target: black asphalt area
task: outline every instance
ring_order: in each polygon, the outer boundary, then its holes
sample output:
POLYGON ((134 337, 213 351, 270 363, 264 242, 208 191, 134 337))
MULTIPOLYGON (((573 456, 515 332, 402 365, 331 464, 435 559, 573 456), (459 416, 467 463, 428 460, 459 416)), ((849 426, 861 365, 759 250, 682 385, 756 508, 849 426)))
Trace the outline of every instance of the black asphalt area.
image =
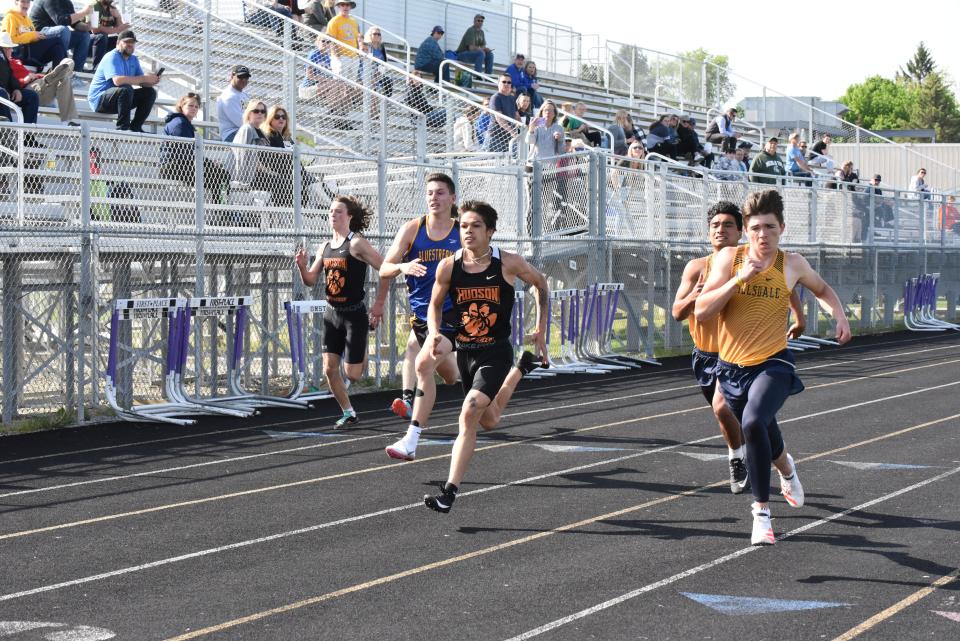
POLYGON ((331 399, 308 411, 267 410, 256 419, 204 418, 194 427, 115 423, 0 439, 0 639, 22 640, 349 639, 617 640, 624 639, 960 639, 960 497, 960 334, 900 334, 855 339, 847 346, 796 355, 806 392, 788 399, 778 418, 806 491, 806 505, 792 509, 781 497, 775 472, 770 500, 777 545, 751 547, 750 495, 729 493, 726 447, 688 368, 688 359, 670 359, 661 366, 595 376, 571 375, 522 383, 497 430, 483 435, 452 513, 443 516, 424 508, 421 497, 446 476, 462 394, 457 386, 444 389, 412 463, 393 462, 382 451, 406 428, 388 409, 393 392, 354 398, 362 422, 348 431, 331 428, 340 411, 331 399))

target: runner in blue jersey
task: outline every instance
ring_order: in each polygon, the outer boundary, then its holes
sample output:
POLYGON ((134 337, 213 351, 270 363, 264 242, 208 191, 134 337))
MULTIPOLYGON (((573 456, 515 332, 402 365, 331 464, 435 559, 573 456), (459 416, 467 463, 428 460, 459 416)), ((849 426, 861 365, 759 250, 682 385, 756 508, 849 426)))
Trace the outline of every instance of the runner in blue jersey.
MULTIPOLYGON (((406 222, 398 232, 380 267, 380 278, 393 278, 400 274, 405 276, 409 292, 412 315, 411 330, 402 371, 404 397, 393 400, 392 411, 402 418, 411 418, 406 434, 395 443, 385 448, 390 457, 403 460, 413 460, 421 431, 429 418, 436 398, 435 372, 439 374, 448 385, 457 381, 457 365, 452 355, 456 330, 454 323, 446 322, 441 329, 442 341, 438 349, 422 349, 427 333, 427 317, 437 266, 442 259, 452 255, 461 247, 459 231, 456 221, 456 192, 453 180, 444 173, 434 173, 426 177, 426 198, 428 215, 406 222)), ((444 312, 450 313, 452 305, 448 298, 444 305, 444 312)))

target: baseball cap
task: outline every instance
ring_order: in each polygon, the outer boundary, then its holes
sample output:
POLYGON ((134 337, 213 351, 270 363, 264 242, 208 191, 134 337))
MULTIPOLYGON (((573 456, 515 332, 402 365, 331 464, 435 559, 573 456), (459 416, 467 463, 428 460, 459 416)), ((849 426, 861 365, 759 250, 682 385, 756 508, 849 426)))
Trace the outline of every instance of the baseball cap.
POLYGON ((231 68, 231 76, 244 77, 250 78, 251 74, 248 67, 244 65, 236 65, 231 68))
POLYGON ((779 142, 779 139, 776 137, 771 137, 766 141, 769 142, 779 142))
POLYGON ((122 41, 127 40, 131 40, 137 43, 137 38, 132 30, 126 30, 121 32, 118 36, 118 40, 122 41))
POLYGON ((441 34, 445 33, 444 29, 441 25, 437 25, 435 26, 434 26, 431 32, 432 33, 441 33, 441 34))
POLYGON ((880 174, 876 174, 873 176, 873 180, 880 182, 882 181, 882 178, 880 174))

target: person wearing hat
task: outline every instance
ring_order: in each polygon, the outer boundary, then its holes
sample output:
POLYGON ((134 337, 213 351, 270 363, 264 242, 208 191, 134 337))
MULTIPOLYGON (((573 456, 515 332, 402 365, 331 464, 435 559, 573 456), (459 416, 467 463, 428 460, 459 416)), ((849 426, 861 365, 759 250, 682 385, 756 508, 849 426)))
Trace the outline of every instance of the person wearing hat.
POLYGON ((222 90, 217 100, 217 117, 222 142, 233 142, 237 132, 243 124, 244 105, 249 98, 244 91, 248 84, 251 73, 248 67, 239 63, 231 68, 230 84, 222 90))
MULTIPOLYGON (((11 55, 12 47, 4 43, 13 44, 9 34, 5 32, 0 34, 5 42, 1 44, 3 53, 0 57, 0 98, 12 101, 18 105, 22 112, 24 123, 36 123, 39 106, 39 98, 36 92, 30 89, 23 88, 15 73, 11 55)), ((8 120, 12 120, 12 114, 7 106, 0 104, 0 114, 8 120)))
POLYGON ((350 16, 350 11, 357 6, 353 0, 338 0, 335 4, 338 14, 327 24, 326 34, 347 46, 335 46, 331 52, 331 63, 332 71, 346 79, 356 82, 359 78, 360 60, 358 51, 360 47, 361 31, 358 22, 350 16))
POLYGON ((38 104, 48 104, 56 97, 61 121, 78 127, 77 116, 72 84, 74 66, 73 59, 65 58, 48 74, 33 73, 26 69, 20 60, 13 56, 14 43, 8 32, 0 32, 0 49, 18 82, 21 91, 34 91, 38 96, 38 104))
POLYGON ((677 154, 686 157, 690 165, 700 163, 709 168, 713 162, 714 154, 707 152, 699 140, 696 130, 696 121, 694 117, 690 115, 684 115, 679 117, 679 126, 677 130, 679 141, 677 147, 677 154), (697 154, 703 155, 699 160, 697 154))
POLYGON ((753 160, 750 166, 750 170, 751 174, 767 174, 769 178, 761 176, 750 175, 751 182, 774 185, 781 181, 777 179, 786 175, 786 171, 784 163, 777 153, 777 149, 779 141, 777 137, 771 137, 766 142, 764 148, 753 160))
MULTIPOLYGON (((435 25, 429 37, 422 42, 417 51, 414 66, 415 70, 430 73, 433 77, 433 82, 439 82, 440 74, 440 64, 445 58, 444 53, 438 42, 444 35, 444 28, 440 25, 435 25)), ((449 67, 443 67, 443 82, 449 82, 449 67)))
POLYGON ((67 50, 59 37, 48 37, 37 29, 28 15, 30 7, 31 0, 14 0, 13 5, 5 14, 2 21, 2 31, 8 33, 14 43, 14 56, 42 68, 48 63, 55 64, 67 56, 67 50))
POLYGON ((159 74, 145 74, 134 52, 137 40, 133 31, 125 30, 118 35, 117 47, 105 55, 97 67, 88 92, 88 102, 97 113, 117 114, 116 129, 142 132, 142 127, 150 113, 156 99, 157 93, 154 87, 161 80, 159 74))
POLYGON ((72 51, 75 69, 82 71, 86 63, 91 44, 90 24, 84 21, 93 11, 92 4, 79 11, 75 11, 72 0, 36 0, 29 12, 30 18, 39 30, 48 38, 56 37, 61 39, 65 49, 72 51))
POLYGON ((524 70, 526 63, 525 55, 521 53, 516 53, 515 60, 511 65, 507 66, 506 71, 511 77, 513 87, 514 95, 527 94, 530 88, 530 80, 524 70))
POLYGON ((493 51, 487 47, 483 27, 485 16, 477 13, 474 18, 473 25, 466 30, 456 51, 458 60, 473 64, 477 72, 484 72, 489 75, 493 73, 493 66, 494 58, 493 51))

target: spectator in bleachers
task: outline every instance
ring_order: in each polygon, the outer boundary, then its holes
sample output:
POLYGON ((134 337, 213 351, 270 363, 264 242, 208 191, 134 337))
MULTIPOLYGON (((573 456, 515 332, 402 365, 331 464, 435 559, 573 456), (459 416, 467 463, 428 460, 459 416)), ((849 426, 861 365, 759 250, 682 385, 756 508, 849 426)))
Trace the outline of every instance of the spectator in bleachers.
POLYGON ((892 226, 895 220, 895 216, 887 197, 883 196, 883 191, 880 187, 882 182, 882 178, 880 174, 875 174, 865 190, 866 194, 872 196, 874 201, 874 226, 878 228, 892 226))
POLYGON ((765 174, 771 177, 759 176, 751 176, 750 181, 765 184, 776 184, 779 182, 778 178, 786 175, 786 170, 783 162, 777 153, 778 142, 778 138, 772 136, 766 142, 763 150, 755 156, 750 166, 750 170, 751 174, 765 174))
POLYGON ((723 155, 713 163, 711 168, 719 173, 713 175, 719 180, 728 181, 737 181, 742 179, 743 168, 737 158, 736 153, 737 149, 731 139, 725 139, 722 144, 722 149, 723 155))
MULTIPOLYGON (((385 63, 387 62, 387 56, 383 41, 381 27, 372 26, 365 32, 362 48, 364 52, 385 63)), ((393 82, 391 78, 384 76, 383 71, 380 64, 372 63, 371 66, 370 78, 365 78, 365 84, 368 80, 374 90, 386 96, 392 96, 393 82)))
POLYGON ((564 152, 564 131, 557 121, 557 112, 555 104, 547 99, 539 110, 537 116, 529 122, 527 129, 527 141, 530 146, 530 158, 541 160, 558 156, 564 152))
POLYGON ((61 122, 75 126, 79 126, 72 85, 73 71, 73 59, 65 58, 53 69, 47 74, 33 73, 26 69, 20 60, 13 56, 13 42, 8 33, 0 31, 0 47, 14 75, 18 80, 21 91, 26 90, 34 91, 38 96, 38 105, 47 105, 56 97, 61 122))
POLYGON ((627 146, 635 142, 638 142, 643 145, 645 138, 642 131, 634 125, 631 117, 627 111, 620 109, 615 114, 615 120, 624 133, 624 139, 627 146))
POLYGON ((859 177, 854 168, 854 164, 852 160, 847 160, 834 173, 835 181, 826 185, 829 188, 843 189, 845 186, 848 191, 856 191, 855 185, 859 182, 859 177))
POLYGON ((481 150, 475 132, 475 123, 481 111, 474 105, 469 105, 464 111, 456 120, 454 124, 454 150, 462 152, 475 152, 481 150))
POLYGON ((650 125, 649 131, 646 137, 648 150, 652 153, 657 153, 675 160, 677 156, 677 146, 678 140, 672 136, 668 123, 669 116, 665 115, 660 117, 650 125))
POLYGON ((721 144, 725 138, 732 138, 735 140, 740 138, 741 134, 733 130, 733 124, 737 116, 736 108, 730 107, 722 114, 716 117, 708 126, 705 132, 706 141, 715 144, 721 144))
POLYGON ((593 147, 599 147, 602 143, 602 136, 600 132, 592 128, 582 119, 586 112, 586 104, 579 102, 574 105, 570 103, 563 103, 563 111, 567 113, 564 120, 560 122, 569 136, 574 139, 579 139, 593 147))
POLYGON ((338 13, 327 25, 326 33, 333 38, 347 46, 335 46, 331 51, 331 68, 337 74, 349 80, 356 81, 359 75, 360 58, 356 50, 359 50, 361 32, 357 21, 350 16, 350 11, 357 6, 353 0, 337 0, 336 6, 338 13))
POLYGON ((243 123, 242 119, 244 110, 244 102, 249 98, 244 90, 247 86, 251 75, 249 68, 244 65, 234 65, 231 70, 230 84, 222 90, 217 99, 217 119, 219 123, 219 129, 222 142, 232 142, 238 130, 243 123))
POLYGON ((477 72, 484 72, 489 75, 493 73, 493 66, 494 58, 493 51, 487 47, 483 26, 485 18, 482 14, 475 14, 473 25, 466 30, 456 51, 459 60, 473 65, 477 72))
MULTIPOLYGON (((23 87, 15 72, 12 55, 12 47, 2 43, 2 55, 0 55, 0 97, 13 102, 19 106, 22 111, 24 123, 36 123, 39 106, 39 96, 34 90, 23 87)), ((0 114, 8 120, 12 120, 11 111, 7 106, 0 104, 0 114)), ((12 44, 12 40, 6 32, 1 35, 12 44)))
POLYGON ((128 30, 119 34, 117 48, 107 53, 97 67, 88 92, 88 102, 97 113, 110 114, 117 114, 116 129, 142 132, 142 127, 150 113, 156 99, 157 93, 153 87, 159 83, 160 77, 156 74, 145 74, 134 51, 137 40, 133 32, 128 30), (140 85, 135 90, 133 85, 140 85))
POLYGON ((67 51, 60 37, 48 37, 42 32, 37 29, 28 15, 31 0, 14 0, 13 7, 8 10, 4 16, 2 23, 2 30, 9 34, 15 45, 13 55, 25 63, 35 66, 42 70, 48 64, 55 64, 67 56, 67 51))
POLYGON ((446 122, 446 112, 444 108, 439 107, 432 105, 424 92, 424 85, 420 78, 422 73, 423 79, 429 79, 429 72, 415 72, 409 77, 405 98, 405 103, 413 109, 420 112, 426 116, 426 123, 428 127, 442 127, 446 122))
POLYGON ((234 158, 233 167, 233 179, 247 185, 253 185, 257 173, 260 168, 260 155, 255 151, 243 146, 270 146, 267 138, 260 128, 266 119, 267 109, 265 102, 258 100, 250 100, 245 109, 242 118, 244 124, 239 128, 233 141, 238 146, 232 150, 234 158))
MULTIPOLYGON (((258 170, 254 177, 253 188, 271 192, 274 206, 285 207, 293 207, 293 196, 292 155, 261 151, 258 170)), ((260 131, 265 137, 268 146, 279 149, 286 149, 288 144, 292 144, 292 133, 289 127, 289 117, 285 109, 279 106, 272 106, 269 110, 265 119, 260 126, 260 131)), ((314 181, 301 164, 299 168, 301 179, 301 198, 303 203, 308 203, 310 188, 314 181)))
POLYGON ((811 151, 807 155, 808 165, 822 167, 827 169, 831 169, 836 165, 829 153, 829 146, 832 142, 832 137, 828 134, 824 134, 819 142, 814 143, 811 151))
POLYGON ((489 97, 484 97, 481 102, 482 107, 485 109, 481 111, 475 122, 475 131, 478 143, 483 149, 487 149, 489 145, 488 134, 490 124, 492 117, 490 113, 486 110, 489 106, 489 97))
POLYGON ((93 54, 93 66, 97 66, 107 52, 116 47, 117 37, 120 32, 130 29, 131 25, 124 21, 119 10, 114 4, 114 0, 95 0, 93 5, 94 11, 98 16, 98 26, 92 28, 92 35, 91 47, 93 54))
POLYGON ((518 133, 512 120, 516 120, 517 113, 516 102, 512 92, 512 80, 506 72, 499 77, 498 92, 490 99, 490 109, 498 114, 490 124, 488 135, 490 139, 488 147, 491 152, 505 152, 509 150, 510 142, 518 133))
POLYGON ((298 95, 303 100, 309 100, 319 95, 321 103, 326 103, 326 97, 335 85, 340 85, 339 81, 333 79, 329 74, 323 71, 330 71, 330 58, 329 51, 332 45, 324 36, 318 35, 315 42, 316 48, 308 54, 309 63, 306 67, 303 81, 298 89, 298 95))
POLYGON ((960 235, 960 213, 955 205, 955 196, 951 195, 946 198, 946 203, 939 208, 938 213, 938 218, 940 229, 947 231, 951 231, 955 234, 960 235))
MULTIPOLYGON (((800 145, 799 133, 795 132, 790 134, 786 151, 786 156, 787 170, 791 176, 807 178, 812 177, 812 170, 805 160, 803 151, 800 145)), ((809 186, 813 183, 808 181, 803 181, 800 183, 809 186)))
POLYGON ((293 16, 289 5, 291 0, 264 0, 263 4, 268 5, 262 10, 257 8, 247 17, 247 21, 254 25, 271 30, 278 36, 282 36, 284 31, 284 25, 283 21, 279 16, 290 18, 293 16))
POLYGON ((530 96, 532 103, 534 109, 539 109, 545 101, 540 93, 540 87, 538 79, 537 67, 534 61, 531 60, 526 62, 524 69, 524 73, 527 79, 528 86, 526 93, 530 96))
POLYGON ((689 115, 685 115, 680 118, 680 126, 677 131, 678 137, 677 154, 685 158, 690 165, 698 164, 702 164, 707 168, 711 167, 714 157, 712 153, 707 152, 705 148, 701 143, 695 128, 696 126, 696 121, 694 117, 689 115))
POLYGON ((736 157, 741 166, 741 170, 745 173, 748 172, 751 164, 750 151, 752 147, 752 143, 745 141, 743 141, 736 144, 736 157))
MULTIPOLYGON (((439 44, 439 40, 444 36, 444 30, 439 24, 433 28, 430 36, 423 41, 417 51, 414 64, 415 70, 425 72, 432 74, 434 82, 439 82, 440 64, 445 58, 444 53, 439 44)), ((449 82, 449 67, 444 66, 443 71, 443 78, 444 82, 449 82)))
POLYGON ((917 198, 928 200, 931 198, 930 188, 925 181, 927 171, 923 168, 919 168, 918 173, 911 178, 908 189, 912 192, 915 192, 917 198))
POLYGON ((333 0, 314 0, 305 5, 302 20, 304 24, 318 31, 325 31, 327 24, 336 14, 333 4, 333 0))
POLYGON ((529 87, 529 80, 525 72, 525 56, 521 53, 517 53, 514 62, 508 66, 505 71, 510 75, 513 87, 515 95, 526 94, 529 87))
POLYGON ((519 94, 515 100, 517 111, 516 119, 524 126, 528 125, 533 118, 533 108, 530 98, 525 94, 519 94))
POLYGON ((626 156, 630 159, 625 166, 632 169, 642 170, 646 168, 646 162, 645 160, 647 152, 642 143, 634 141, 628 147, 626 156))
POLYGON ((93 11, 94 6, 90 5, 79 11, 74 11, 72 0, 36 0, 30 11, 30 18, 39 30, 47 37, 59 37, 66 50, 72 51, 75 69, 83 72, 90 49, 91 41, 90 24, 84 21, 93 11))
MULTIPOLYGON (((169 180, 175 180, 192 185, 195 181, 195 159, 193 146, 164 141, 160 151, 160 176, 169 180)), ((168 136, 192 139, 196 138, 196 130, 192 123, 200 110, 200 95, 190 92, 181 97, 175 107, 175 111, 167 115, 162 133, 168 136)), ((204 157, 203 165, 204 189, 209 199, 216 203, 224 203, 224 192, 229 192, 230 182, 229 174, 222 164, 212 159, 204 157)))

